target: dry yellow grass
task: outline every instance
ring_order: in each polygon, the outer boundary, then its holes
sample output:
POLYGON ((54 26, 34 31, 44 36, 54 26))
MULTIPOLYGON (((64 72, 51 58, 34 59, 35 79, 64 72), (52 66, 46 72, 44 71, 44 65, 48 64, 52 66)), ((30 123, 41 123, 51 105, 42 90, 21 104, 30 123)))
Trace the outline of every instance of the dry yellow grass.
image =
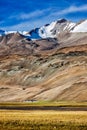
POLYGON ((62 112, 58 111, 48 111, 50 110, 46 111, 20 111, 16 110, 16 111, 11 110, 11 111, 4 110, 0 110, 0 130, 15 130, 19 129, 28 130, 39 130, 37 129, 44 130, 52 130, 56 129, 61 130, 87 130, 87 112, 81 111, 76 111, 78 112, 72 111, 65 111, 67 112, 63 111, 62 112))

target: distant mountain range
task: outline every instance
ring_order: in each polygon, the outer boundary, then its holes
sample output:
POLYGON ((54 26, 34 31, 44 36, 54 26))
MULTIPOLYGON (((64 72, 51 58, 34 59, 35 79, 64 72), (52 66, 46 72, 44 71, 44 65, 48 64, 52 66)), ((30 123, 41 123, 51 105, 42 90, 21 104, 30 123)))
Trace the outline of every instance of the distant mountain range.
POLYGON ((36 28, 28 32, 29 31, 8 31, 0 30, 0 36, 3 36, 14 33, 14 34, 18 33, 22 35, 26 38, 28 38, 32 40, 48 38, 56 38, 59 33, 67 32, 71 33, 69 32, 73 33, 80 32, 87 32, 87 27, 86 29, 87 25, 87 20, 84 20, 77 23, 69 21, 65 19, 62 19, 55 21, 49 24, 47 24, 39 28, 36 28))
POLYGON ((87 20, 84 20, 77 23, 72 22, 65 19, 61 19, 56 21, 55 21, 49 24, 47 24, 39 28, 36 28, 30 31, 29 32, 25 30, 26 31, 6 31, 0 30, 0 55, 15 54, 30 54, 37 53, 41 51, 44 51, 53 49, 60 48, 68 46, 78 45, 85 44, 87 37, 87 20))

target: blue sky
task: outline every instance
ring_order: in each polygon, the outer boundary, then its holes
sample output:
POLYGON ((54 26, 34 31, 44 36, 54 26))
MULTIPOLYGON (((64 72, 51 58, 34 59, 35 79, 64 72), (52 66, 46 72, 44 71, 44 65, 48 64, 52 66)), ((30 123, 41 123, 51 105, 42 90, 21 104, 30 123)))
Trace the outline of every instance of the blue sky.
POLYGON ((19 30, 23 31, 24 30, 28 31, 34 28, 39 27, 43 25, 51 22, 62 18, 66 18, 66 19, 74 21, 78 21, 82 19, 87 19, 87 0, 0 0, 0 29, 7 30, 19 30))

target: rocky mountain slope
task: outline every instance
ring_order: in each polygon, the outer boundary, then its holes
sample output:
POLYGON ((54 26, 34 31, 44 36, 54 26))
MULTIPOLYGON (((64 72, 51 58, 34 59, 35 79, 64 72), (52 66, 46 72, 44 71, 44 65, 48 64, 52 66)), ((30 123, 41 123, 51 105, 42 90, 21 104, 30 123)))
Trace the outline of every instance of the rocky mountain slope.
POLYGON ((0 37, 0 101, 29 101, 33 99, 36 100, 68 100, 83 101, 87 101, 87 46, 87 33, 85 27, 87 22, 86 20, 78 23, 68 22, 64 19, 51 23, 50 25, 46 25, 38 29, 38 28, 29 32, 11 32, 7 33, 4 31, 0 31, 1 36, 0 37))

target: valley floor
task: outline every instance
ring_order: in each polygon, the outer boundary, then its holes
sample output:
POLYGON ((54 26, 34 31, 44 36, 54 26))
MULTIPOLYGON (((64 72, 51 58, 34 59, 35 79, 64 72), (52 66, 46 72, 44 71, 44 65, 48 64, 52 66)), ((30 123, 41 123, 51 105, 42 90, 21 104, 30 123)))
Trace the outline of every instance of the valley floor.
POLYGON ((0 103, 0 130, 87 130, 87 103, 85 102, 68 102, 61 101, 59 102, 42 102, 24 103, 16 103, 18 102, 10 103, 12 102, 4 103, 0 103), (49 109, 50 108, 48 107, 55 108, 60 108, 59 110, 53 109, 49 109), (77 109, 76 111, 76 108, 80 108, 79 110, 77 109), (35 107, 39 109, 34 109, 35 107), (48 108, 48 109, 42 109, 44 108, 48 108), (63 108, 64 108, 62 111, 60 110, 63 108), (72 109, 73 107, 74 109, 74 110, 72 109), (86 109, 85 111, 83 110, 86 109), (3 110, 2 108, 3 106, 3 110), (26 109, 23 109, 24 108, 26 109))
POLYGON ((16 110, 0 110, 0 130, 87 130, 87 112, 81 111, 61 111, 63 112, 59 111, 53 111, 53 110, 51 111, 47 110, 43 111, 39 110, 35 111, 36 110, 32 111, 16 110))

